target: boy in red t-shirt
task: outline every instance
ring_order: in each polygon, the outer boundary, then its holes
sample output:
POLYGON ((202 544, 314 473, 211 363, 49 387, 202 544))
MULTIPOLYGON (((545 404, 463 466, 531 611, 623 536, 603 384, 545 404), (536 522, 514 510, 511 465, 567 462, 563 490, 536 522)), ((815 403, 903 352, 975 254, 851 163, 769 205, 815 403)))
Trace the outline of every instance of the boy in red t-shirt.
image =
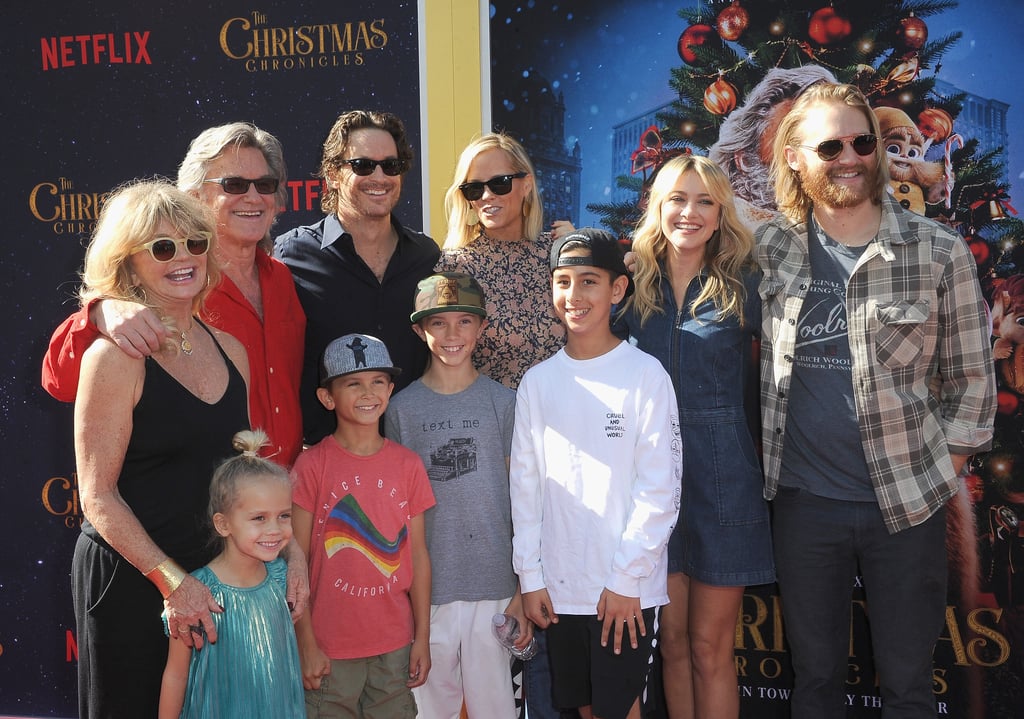
POLYGON ((382 341, 368 335, 348 334, 333 341, 325 351, 321 366, 320 401, 337 416, 336 432, 299 455, 293 470, 293 525, 295 537, 306 554, 310 565, 311 609, 296 624, 308 717, 368 716, 401 719, 417 715, 411 688, 424 684, 430 668, 429 639, 431 571, 425 539, 423 512, 435 503, 423 463, 415 453, 382 437, 379 428, 398 374, 382 341))

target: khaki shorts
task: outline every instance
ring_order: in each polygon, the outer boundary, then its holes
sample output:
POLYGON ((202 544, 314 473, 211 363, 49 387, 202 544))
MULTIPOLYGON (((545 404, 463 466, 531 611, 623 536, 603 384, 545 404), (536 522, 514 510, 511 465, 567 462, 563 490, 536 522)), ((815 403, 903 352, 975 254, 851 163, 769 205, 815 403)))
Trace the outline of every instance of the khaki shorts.
POLYGON ((322 678, 320 689, 305 691, 307 719, 414 719, 417 713, 416 704, 411 691, 407 686, 410 654, 410 646, 392 652, 367 658, 331 660, 331 673, 322 678))

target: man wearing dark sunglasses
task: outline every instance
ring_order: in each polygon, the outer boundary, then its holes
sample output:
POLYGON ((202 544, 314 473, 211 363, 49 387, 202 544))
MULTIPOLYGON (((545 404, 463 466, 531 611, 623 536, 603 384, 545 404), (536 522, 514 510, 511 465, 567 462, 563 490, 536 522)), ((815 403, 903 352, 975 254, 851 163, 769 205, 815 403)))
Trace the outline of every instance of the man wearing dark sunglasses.
POLYGON ((945 548, 947 501, 959 491, 958 474, 971 454, 991 448, 996 392, 985 307, 977 280, 976 265, 961 236, 938 223, 905 210, 887 193, 888 175, 876 118, 863 95, 854 86, 820 82, 803 92, 779 127, 773 157, 776 196, 782 216, 757 230, 758 258, 762 271, 761 396, 766 497, 773 500, 773 539, 787 638, 791 648, 795 682, 791 705, 792 719, 844 716, 852 588, 858 573, 862 577, 884 716, 934 718, 937 710, 932 683, 932 652, 945 620, 947 572, 945 548))
POLYGON ((351 333, 367 333, 384 341, 396 366, 404 370, 396 379, 396 391, 421 375, 426 364, 426 347, 407 326, 418 281, 432 274, 440 253, 437 244, 428 236, 404 227, 394 215, 404 176, 412 167, 412 153, 402 121, 391 113, 356 110, 340 115, 326 139, 319 172, 325 184, 320 206, 327 216, 315 224, 299 227, 276 238, 275 255, 291 269, 306 316, 305 359, 300 394, 306 443, 312 444, 334 431, 335 415, 325 410, 316 397, 320 358, 327 345, 337 337, 351 333))

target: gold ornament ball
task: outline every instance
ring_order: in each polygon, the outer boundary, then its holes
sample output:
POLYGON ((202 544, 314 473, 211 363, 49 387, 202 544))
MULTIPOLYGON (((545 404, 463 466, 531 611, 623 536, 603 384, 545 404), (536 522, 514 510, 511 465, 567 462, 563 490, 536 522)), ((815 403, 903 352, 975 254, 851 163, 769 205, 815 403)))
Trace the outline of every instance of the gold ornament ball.
POLYGON ((918 120, 917 124, 922 134, 936 142, 940 142, 946 139, 952 132, 953 121, 951 116, 946 111, 939 108, 927 108, 918 114, 918 120))
POLYGON ((721 77, 707 88, 704 94, 704 106, 709 112, 716 115, 725 115, 735 109, 737 102, 737 89, 721 77))

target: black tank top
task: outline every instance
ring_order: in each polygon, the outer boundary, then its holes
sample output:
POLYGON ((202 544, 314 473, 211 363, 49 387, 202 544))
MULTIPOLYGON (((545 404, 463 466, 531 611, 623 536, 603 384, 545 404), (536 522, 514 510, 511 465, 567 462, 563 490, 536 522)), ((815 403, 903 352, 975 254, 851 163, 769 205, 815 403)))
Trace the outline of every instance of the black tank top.
MULTIPOLYGON (((216 403, 208 404, 191 393, 151 358, 147 358, 142 396, 133 411, 133 428, 118 483, 118 491, 155 543, 189 572, 206 564, 214 554, 207 514, 209 485, 213 470, 220 461, 232 455, 231 439, 235 433, 249 427, 246 390, 243 378, 214 338, 229 375, 226 391, 216 403)), ((110 548, 86 520, 81 527, 84 533, 98 543, 110 548)))

